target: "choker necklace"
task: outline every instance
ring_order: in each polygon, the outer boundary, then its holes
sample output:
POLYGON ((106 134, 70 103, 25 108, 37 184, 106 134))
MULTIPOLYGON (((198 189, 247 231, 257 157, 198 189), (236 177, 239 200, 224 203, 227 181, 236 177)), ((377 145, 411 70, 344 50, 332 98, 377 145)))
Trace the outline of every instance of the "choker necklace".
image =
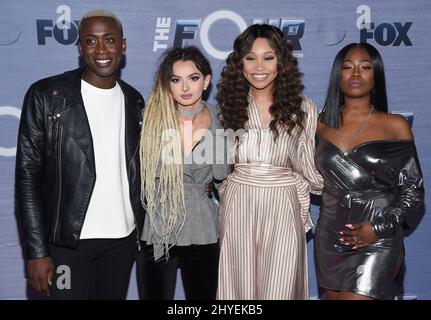
POLYGON ((199 106, 191 110, 188 110, 179 106, 178 106, 176 111, 177 113, 178 114, 187 117, 194 117, 204 109, 204 103, 202 102, 199 106))
MULTIPOLYGON (((367 116, 363 124, 353 135, 350 139, 350 142, 354 142, 357 138, 366 128, 368 124, 370 118, 374 110, 374 105, 371 105, 370 111, 369 111, 367 116)), ((343 153, 344 155, 348 155, 349 152, 347 151, 346 144, 344 138, 342 138, 340 130, 342 126, 339 126, 336 131, 335 133, 340 145, 344 150, 344 151, 340 149, 343 153)))

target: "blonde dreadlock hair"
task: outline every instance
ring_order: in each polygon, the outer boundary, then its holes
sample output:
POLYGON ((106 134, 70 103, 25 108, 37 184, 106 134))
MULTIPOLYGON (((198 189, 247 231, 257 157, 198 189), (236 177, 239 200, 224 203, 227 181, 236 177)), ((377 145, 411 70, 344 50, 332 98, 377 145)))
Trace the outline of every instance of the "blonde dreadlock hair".
POLYGON ((175 102, 170 91, 169 84, 172 77, 173 64, 178 61, 193 61, 198 69, 202 72, 204 76, 213 74, 208 61, 196 47, 190 46, 183 48, 172 48, 166 51, 162 62, 157 73, 156 82, 148 101, 144 112, 140 143, 141 199, 143 205, 146 210, 153 232, 156 241, 164 245, 166 254, 168 256, 172 233, 177 238, 184 224, 186 215, 184 193, 182 153, 178 120, 176 114, 175 102), (160 178, 157 186, 156 182, 156 175, 160 162, 160 178))
POLYGON ((170 93, 163 89, 159 81, 149 99, 144 113, 140 143, 141 175, 141 181, 142 189, 141 200, 144 205, 156 238, 159 242, 165 244, 167 253, 170 238, 177 224, 178 218, 183 219, 178 234, 184 222, 185 214, 182 156, 178 124, 174 102, 170 93), (156 174, 160 159, 162 159, 160 170, 160 180, 157 187, 156 182, 156 174), (170 132, 172 139, 167 145, 162 142, 170 132), (171 155, 171 160, 165 159, 171 155), (155 215, 159 215, 159 219, 156 219, 155 215))

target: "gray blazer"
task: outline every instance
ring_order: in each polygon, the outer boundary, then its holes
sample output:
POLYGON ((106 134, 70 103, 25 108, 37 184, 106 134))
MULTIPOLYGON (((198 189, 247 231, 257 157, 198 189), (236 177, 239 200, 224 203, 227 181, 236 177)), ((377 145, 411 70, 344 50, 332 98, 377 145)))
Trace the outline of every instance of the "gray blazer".
MULTIPOLYGON (((202 245, 216 243, 219 237, 218 222, 218 207, 214 201, 205 193, 205 184, 211 181, 215 181, 216 188, 229 173, 231 167, 227 162, 226 157, 220 157, 222 151, 226 156, 226 141, 223 137, 221 127, 217 115, 218 109, 206 103, 206 106, 211 116, 211 126, 208 132, 194 148, 190 154, 184 158, 184 187, 186 214, 184 224, 177 238, 175 236, 176 232, 172 235, 170 244, 180 246, 188 246, 194 244, 202 245), (207 160, 202 162, 203 159, 207 160)), ((163 246, 158 242, 153 235, 153 231, 148 218, 146 218, 144 223, 143 234, 141 238, 147 244, 154 244, 154 256, 156 260, 163 256, 163 246)), ((182 221, 177 222, 176 231, 178 230, 182 221)), ((159 177, 160 172, 157 170, 156 176, 159 177)))

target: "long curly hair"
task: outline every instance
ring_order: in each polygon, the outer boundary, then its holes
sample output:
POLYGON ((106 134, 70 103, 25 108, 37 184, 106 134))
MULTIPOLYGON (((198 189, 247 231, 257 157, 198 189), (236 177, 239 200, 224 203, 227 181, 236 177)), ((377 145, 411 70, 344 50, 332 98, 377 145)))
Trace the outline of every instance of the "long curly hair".
POLYGON ((292 53, 292 47, 279 28, 264 24, 256 24, 250 26, 235 39, 233 49, 226 60, 226 66, 222 69, 221 77, 217 85, 218 91, 216 98, 220 108, 220 120, 223 128, 232 130, 244 129, 244 125, 248 120, 248 97, 250 86, 243 73, 243 58, 250 52, 254 42, 258 38, 265 38, 276 53, 278 74, 274 81, 273 92, 273 102, 269 109, 272 119, 269 126, 276 140, 279 135, 279 129, 286 130, 289 134, 297 126, 302 130, 306 114, 301 108, 303 98, 302 93, 304 88, 301 81, 302 74, 299 70, 297 60, 292 53))

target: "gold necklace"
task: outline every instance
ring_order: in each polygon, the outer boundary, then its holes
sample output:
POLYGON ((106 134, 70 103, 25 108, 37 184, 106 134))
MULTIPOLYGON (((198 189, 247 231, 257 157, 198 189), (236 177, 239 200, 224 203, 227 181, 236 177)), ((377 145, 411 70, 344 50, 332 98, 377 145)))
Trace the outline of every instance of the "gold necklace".
MULTIPOLYGON (((371 105, 371 107, 365 120, 361 127, 358 129, 350 139, 350 142, 354 142, 357 138, 366 128, 373 111, 374 111, 374 105, 371 105)), ((343 149, 339 149, 343 152, 344 155, 348 155, 349 152, 347 150, 345 141, 340 132, 341 126, 339 126, 336 131, 336 136, 339 143, 342 148, 343 149)))

